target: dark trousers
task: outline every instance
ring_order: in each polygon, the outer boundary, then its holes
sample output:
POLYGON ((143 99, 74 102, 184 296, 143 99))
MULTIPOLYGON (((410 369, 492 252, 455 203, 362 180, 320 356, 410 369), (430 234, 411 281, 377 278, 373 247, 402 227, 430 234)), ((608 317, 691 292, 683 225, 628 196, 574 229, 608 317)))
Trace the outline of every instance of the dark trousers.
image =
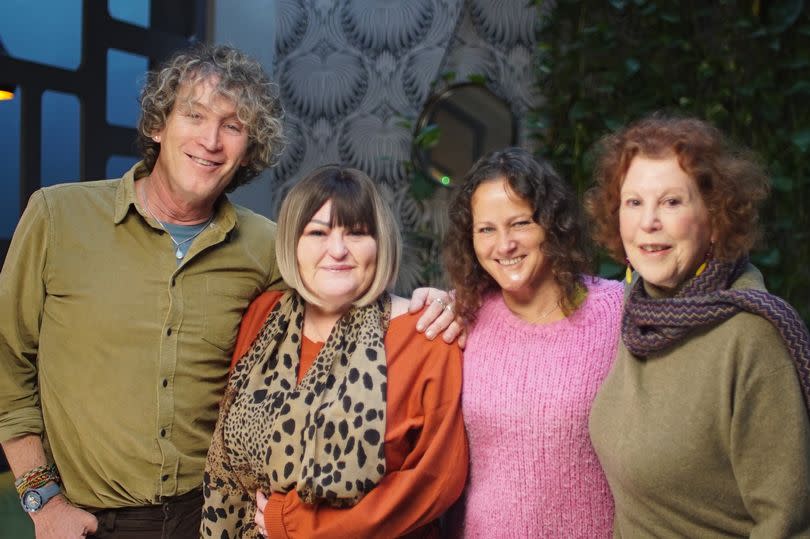
POLYGON ((203 498, 201 490, 196 490, 169 500, 158 505, 92 511, 98 520, 98 528, 96 534, 87 537, 101 539, 199 539, 203 498))

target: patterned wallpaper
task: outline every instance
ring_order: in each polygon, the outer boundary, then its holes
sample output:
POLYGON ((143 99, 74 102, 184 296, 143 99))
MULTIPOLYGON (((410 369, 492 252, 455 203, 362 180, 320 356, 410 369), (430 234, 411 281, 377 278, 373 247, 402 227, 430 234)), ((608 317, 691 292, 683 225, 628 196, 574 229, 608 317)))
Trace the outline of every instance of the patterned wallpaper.
POLYGON ((443 234, 447 190, 440 188, 432 199, 419 201, 412 198, 407 164, 411 159, 412 130, 403 120, 414 122, 444 73, 455 72, 456 83, 476 74, 486 76, 491 90, 508 101, 519 118, 535 100, 531 68, 536 13, 521 0, 277 0, 275 80, 279 83, 286 112, 285 123, 289 148, 271 174, 273 206, 276 212, 284 195, 301 176, 321 164, 341 162, 365 171, 382 186, 383 193, 400 220, 405 240, 405 257, 397 288, 402 293, 431 278, 425 268, 438 262, 438 242, 423 239, 443 234))

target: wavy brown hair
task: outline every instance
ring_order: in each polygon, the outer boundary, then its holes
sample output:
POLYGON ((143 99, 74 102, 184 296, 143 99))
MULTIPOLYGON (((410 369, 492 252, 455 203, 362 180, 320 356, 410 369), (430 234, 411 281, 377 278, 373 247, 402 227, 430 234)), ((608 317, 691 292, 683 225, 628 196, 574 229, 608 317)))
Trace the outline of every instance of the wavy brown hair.
POLYGON ((769 183, 765 170, 750 151, 733 146, 717 128, 697 118, 683 118, 656 113, 640 120, 613 134, 604 137, 598 142, 594 176, 595 186, 586 193, 585 206, 592 222, 592 234, 595 241, 604 247, 616 261, 623 263, 626 256, 619 232, 620 190, 631 161, 638 155, 653 159, 664 159, 674 155, 685 172, 695 180, 707 208, 714 237, 713 256, 723 260, 733 260, 748 253, 760 237, 759 207, 769 194, 769 183))
POLYGON ((467 323, 473 322, 484 295, 499 288, 498 284, 483 268, 478 261, 473 246, 473 221, 471 203, 473 194, 482 183, 503 178, 514 193, 530 204, 533 210, 533 220, 545 230, 545 240, 541 245, 542 252, 549 260, 553 277, 562 292, 561 306, 565 315, 574 311, 577 287, 584 286, 583 277, 590 265, 590 261, 579 203, 575 195, 568 185, 554 170, 551 165, 520 148, 509 148, 486 155, 477 161, 453 194, 449 208, 450 225, 444 243, 444 262, 456 295, 455 310, 467 323))
POLYGON ((277 86, 271 82, 258 62, 233 47, 221 45, 198 44, 175 53, 158 69, 147 73, 145 84, 140 95, 141 114, 138 123, 137 143, 148 171, 151 171, 156 163, 161 145, 152 139, 153 135, 165 127, 169 115, 173 109, 181 86, 208 80, 216 82, 215 93, 232 101, 236 106, 237 116, 248 132, 247 164, 239 168, 227 188, 229 192, 248 182, 264 170, 276 163, 284 147, 282 124, 283 111, 278 96, 277 86))

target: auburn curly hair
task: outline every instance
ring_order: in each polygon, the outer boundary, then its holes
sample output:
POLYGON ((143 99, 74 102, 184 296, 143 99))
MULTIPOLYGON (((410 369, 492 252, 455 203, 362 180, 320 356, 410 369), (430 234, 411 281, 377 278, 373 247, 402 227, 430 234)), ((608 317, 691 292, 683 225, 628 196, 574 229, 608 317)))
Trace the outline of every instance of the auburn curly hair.
POLYGON ((631 162, 637 154, 652 159, 676 157, 680 166, 696 183, 707 208, 714 237, 713 256, 723 260, 733 260, 748 253, 760 237, 759 207, 769 194, 769 183, 765 170, 750 151, 733 146, 717 128, 697 118, 679 117, 654 113, 598 141, 594 174, 595 186, 586 193, 585 208, 591 220, 593 239, 605 248, 616 261, 623 263, 626 256, 619 231, 620 190, 631 162))
POLYGON ((188 48, 175 52, 159 69, 147 73, 145 84, 140 95, 141 114, 138 123, 137 144, 142 154, 147 170, 151 171, 156 163, 161 146, 151 138, 154 134, 164 128, 177 98, 180 87, 187 84, 195 84, 204 80, 216 81, 215 92, 235 103, 238 118, 247 129, 249 140, 247 152, 247 164, 239 168, 226 190, 230 192, 254 178, 265 169, 276 163, 284 147, 282 128, 283 111, 278 96, 277 86, 271 82, 258 62, 233 47, 221 45, 196 44, 188 48))
POLYGON ((545 230, 545 240, 541 245, 542 251, 549 260, 553 277, 562 292, 561 306, 564 313, 569 314, 575 310, 575 298, 578 286, 584 286, 583 277, 590 266, 590 257, 586 244, 587 238, 577 198, 565 181, 555 172, 551 165, 521 148, 507 148, 484 156, 475 163, 460 185, 456 187, 449 206, 449 226, 443 247, 444 263, 455 292, 455 312, 468 323, 472 323, 485 293, 499 289, 497 282, 483 269, 476 256, 473 245, 473 220, 471 202, 474 192, 484 182, 505 179, 511 190, 530 204, 533 210, 533 220, 545 230))

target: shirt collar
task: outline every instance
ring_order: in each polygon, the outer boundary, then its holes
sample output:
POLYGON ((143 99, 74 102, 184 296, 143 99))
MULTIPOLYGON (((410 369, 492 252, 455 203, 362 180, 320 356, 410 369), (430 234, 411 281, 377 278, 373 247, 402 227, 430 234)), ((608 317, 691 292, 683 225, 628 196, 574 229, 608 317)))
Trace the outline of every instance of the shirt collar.
MULTIPOLYGON (((150 217, 141 205, 135 189, 135 181, 148 175, 148 171, 143 161, 139 161, 128 171, 123 175, 117 189, 114 212, 114 224, 120 224, 132 208, 148 222, 150 217)), ((238 225, 235 208, 224 194, 219 199, 215 207, 215 214, 212 223, 226 234, 238 225)))

